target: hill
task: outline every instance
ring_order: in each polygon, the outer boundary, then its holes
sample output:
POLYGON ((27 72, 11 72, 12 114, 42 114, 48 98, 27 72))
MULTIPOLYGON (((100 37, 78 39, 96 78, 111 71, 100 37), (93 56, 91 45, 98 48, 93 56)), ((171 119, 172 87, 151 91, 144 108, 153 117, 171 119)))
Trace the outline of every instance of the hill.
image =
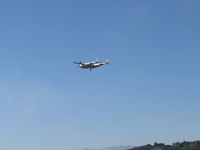
POLYGON ((93 148, 86 148, 80 150, 126 150, 131 148, 134 146, 129 146, 131 145, 127 146, 113 146, 102 148, 95 149, 93 148))
POLYGON ((185 142, 180 142, 174 143, 171 145, 166 145, 163 143, 154 143, 154 145, 152 145, 150 144, 138 147, 135 147, 127 150, 200 150, 200 141, 195 141, 189 142, 183 141, 185 142))

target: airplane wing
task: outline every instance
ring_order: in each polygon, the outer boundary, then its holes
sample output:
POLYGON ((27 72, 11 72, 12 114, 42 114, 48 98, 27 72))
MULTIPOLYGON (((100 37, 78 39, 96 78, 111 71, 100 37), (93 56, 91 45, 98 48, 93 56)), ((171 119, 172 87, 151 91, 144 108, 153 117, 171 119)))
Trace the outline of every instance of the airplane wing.
POLYGON ((75 64, 81 64, 81 60, 80 62, 72 62, 75 64))

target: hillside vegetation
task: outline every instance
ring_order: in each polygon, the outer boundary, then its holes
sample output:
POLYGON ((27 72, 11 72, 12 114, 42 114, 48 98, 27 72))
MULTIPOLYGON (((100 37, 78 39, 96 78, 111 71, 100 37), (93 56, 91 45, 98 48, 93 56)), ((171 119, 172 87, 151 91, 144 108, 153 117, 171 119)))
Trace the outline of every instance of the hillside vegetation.
POLYGON ((147 145, 142 146, 129 149, 130 150, 200 150, 200 141, 186 142, 185 140, 184 142, 180 142, 174 143, 171 145, 166 145, 163 143, 154 143, 154 145, 149 144, 147 145))

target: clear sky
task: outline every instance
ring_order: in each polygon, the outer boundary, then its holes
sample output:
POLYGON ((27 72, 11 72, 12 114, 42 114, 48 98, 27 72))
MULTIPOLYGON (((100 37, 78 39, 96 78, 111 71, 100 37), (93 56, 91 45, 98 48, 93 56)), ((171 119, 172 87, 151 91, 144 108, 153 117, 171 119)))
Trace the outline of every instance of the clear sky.
POLYGON ((200 140, 200 135, 200 46, 200 0, 169 0, 165 1, 153 0, 78 0, 71 1, 60 0, 1 0, 0 5, 0 150, 78 150, 82 148, 98 148, 115 145, 139 145, 157 142, 169 143, 186 140, 200 140), (111 63, 91 71, 78 68, 71 62, 76 61, 92 61, 98 58, 103 61, 108 57, 111 63))

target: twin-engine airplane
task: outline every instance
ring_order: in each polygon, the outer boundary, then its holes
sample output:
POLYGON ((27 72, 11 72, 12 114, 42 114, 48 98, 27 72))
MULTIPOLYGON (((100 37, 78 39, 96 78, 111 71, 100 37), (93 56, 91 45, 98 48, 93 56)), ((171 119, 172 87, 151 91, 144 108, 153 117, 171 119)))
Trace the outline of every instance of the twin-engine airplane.
POLYGON ((103 62, 102 62, 97 59, 95 60, 97 61, 91 62, 82 63, 81 61, 79 62, 72 62, 79 65, 77 66, 84 69, 90 69, 91 72, 91 69, 102 66, 102 65, 109 64, 109 60, 107 60, 103 62))

